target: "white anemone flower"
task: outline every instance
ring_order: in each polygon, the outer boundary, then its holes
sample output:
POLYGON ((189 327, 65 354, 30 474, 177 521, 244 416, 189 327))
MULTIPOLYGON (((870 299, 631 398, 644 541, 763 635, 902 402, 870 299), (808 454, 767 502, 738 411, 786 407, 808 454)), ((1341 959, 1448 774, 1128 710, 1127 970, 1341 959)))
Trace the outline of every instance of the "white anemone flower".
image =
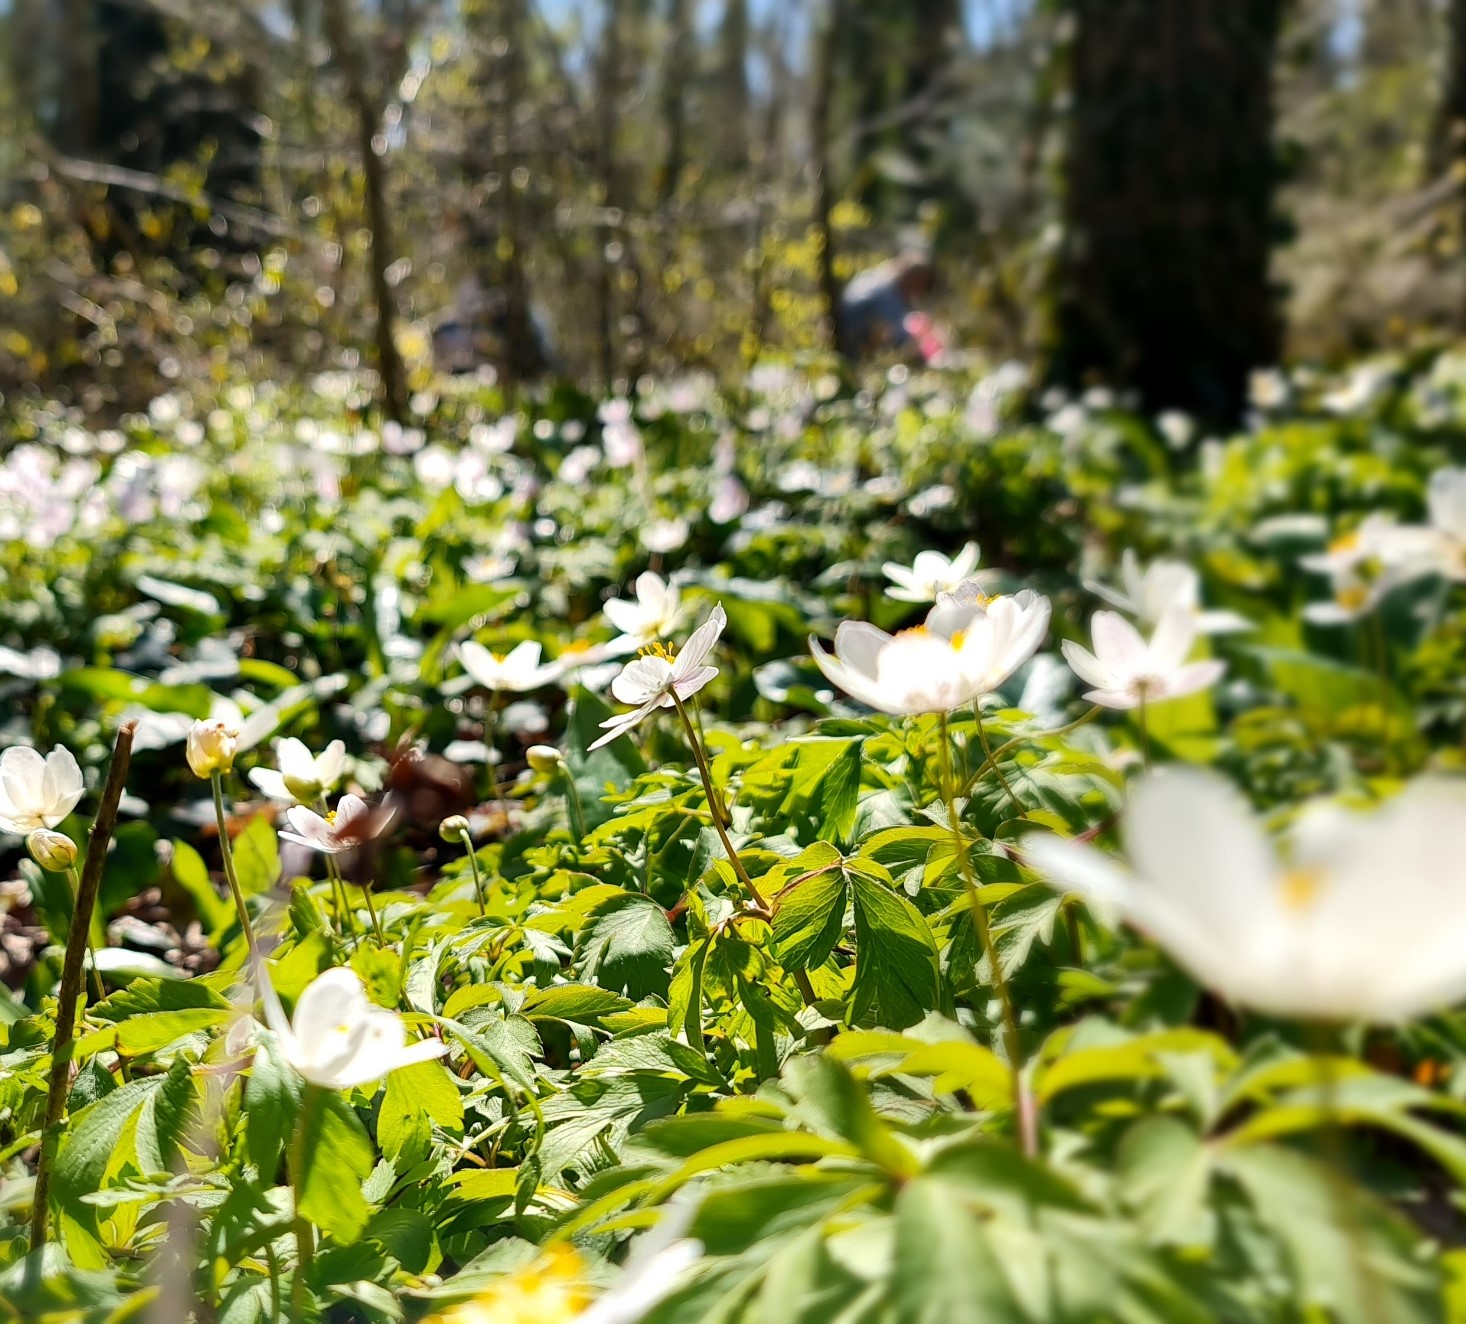
POLYGON ((935 602, 940 594, 954 592, 963 581, 972 577, 979 563, 980 547, 974 542, 968 542, 954 559, 929 549, 918 554, 909 567, 893 561, 882 565, 883 574, 895 585, 886 590, 888 598, 913 603, 935 602))
POLYGON ((1390 591, 1416 574, 1430 570, 1439 545, 1433 531, 1414 526, 1400 526, 1386 515, 1370 515, 1356 528, 1331 542, 1325 552, 1302 557, 1299 563, 1308 570, 1330 578, 1332 598, 1305 606, 1304 617, 1315 624, 1344 624, 1371 613, 1390 591))
POLYGON ((1147 933, 1200 982, 1237 1004, 1282 1017, 1391 1023, 1441 1009, 1466 998, 1466 855, 1458 846, 1466 815, 1466 797, 1458 785, 1429 778, 1418 780, 1378 811, 1365 814, 1329 807, 1305 812, 1295 826, 1287 852, 1280 855, 1234 787, 1213 773, 1173 767, 1142 779, 1132 797, 1123 832, 1130 869, 1093 847, 1049 837, 1026 837, 1021 850, 1031 868, 1147 933))
POLYGON ((541 647, 538 642, 525 640, 505 654, 495 653, 475 641, 469 640, 459 644, 460 660, 465 670, 474 681, 488 689, 498 691, 524 692, 536 689, 553 682, 559 676, 560 666, 541 662, 541 647))
MULTIPOLYGON (((342 796, 335 810, 322 815, 300 804, 293 805, 286 814, 291 830, 280 830, 280 838, 328 855, 334 855, 361 845, 371 807, 360 797, 349 793, 342 796)), ((385 823, 377 827, 376 832, 382 831, 385 823)))
POLYGON ((1200 599, 1200 577, 1194 567, 1177 560, 1159 559, 1142 568, 1134 549, 1127 549, 1122 553, 1119 586, 1114 588, 1095 581, 1085 581, 1084 588, 1148 628, 1154 628, 1170 608, 1179 607, 1195 615, 1198 633, 1213 634, 1250 630, 1251 623, 1237 613, 1221 610, 1203 610, 1200 599))
POLYGON ((627 652, 660 638, 668 637, 679 629, 686 615, 679 587, 649 570, 639 576, 635 584, 635 598, 608 599, 603 609, 608 620, 622 635, 614 644, 627 652))
POLYGON ((397 1013, 374 1004, 369 999, 359 976, 350 968, 333 968, 323 973, 303 990, 296 1002, 293 1020, 288 1022, 264 968, 257 968, 267 1022, 290 1065, 310 1084, 335 1091, 371 1083, 399 1068, 441 1057, 449 1046, 436 1038, 407 1043, 405 1020, 397 1013))
POLYGON ((18 745, 0 753, 0 828, 21 836, 42 828, 54 828, 70 814, 83 795, 84 783, 81 771, 73 755, 65 747, 57 746, 44 758, 36 749, 18 745))
POLYGON ((636 1324, 679 1286, 687 1273, 701 1258, 704 1248, 700 1241, 680 1236, 692 1216, 691 1205, 668 1212, 660 1224, 635 1245, 620 1278, 615 1285, 574 1318, 574 1324, 636 1324))
POLYGON ((1429 568, 1446 578, 1456 582, 1466 581, 1466 468, 1448 468, 1436 471, 1429 481, 1427 496, 1432 542, 1429 568))
POLYGON ((288 803, 311 803, 336 789, 345 771, 345 743, 339 739, 331 742, 319 756, 313 755, 305 744, 297 738, 287 737, 277 742, 275 748, 278 770, 255 768, 248 775, 250 781, 268 798, 288 803))
POLYGON ((1197 635, 1197 621, 1191 612, 1174 606, 1165 612, 1148 642, 1125 617, 1110 611, 1097 611, 1091 621, 1093 652, 1067 639, 1062 645, 1063 655, 1078 678, 1094 687, 1083 696, 1091 702, 1108 708, 1127 709, 1187 695, 1211 686, 1226 670, 1221 660, 1185 661, 1197 635))
POLYGON ((836 632, 833 656, 810 639, 812 655, 826 678, 864 705, 894 716, 950 712, 997 688, 1035 653, 1047 630, 1051 609, 1048 599, 1027 589, 1013 596, 1000 596, 979 604, 943 594, 923 625, 891 635, 866 622, 843 622, 836 632))
POLYGON ((657 709, 674 707, 700 690, 718 674, 718 669, 705 663, 726 625, 726 615, 721 604, 717 604, 708 618, 676 652, 663 645, 653 645, 626 664, 611 686, 614 697, 622 703, 634 705, 633 711, 612 717, 601 724, 606 732, 589 747, 593 751, 630 730, 657 709))

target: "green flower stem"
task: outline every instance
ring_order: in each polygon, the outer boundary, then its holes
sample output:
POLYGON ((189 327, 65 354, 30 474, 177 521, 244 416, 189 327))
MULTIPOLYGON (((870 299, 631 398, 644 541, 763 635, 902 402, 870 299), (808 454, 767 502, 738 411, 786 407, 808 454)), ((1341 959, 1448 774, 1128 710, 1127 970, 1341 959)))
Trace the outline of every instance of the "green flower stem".
POLYGON ((129 721, 120 726, 101 800, 89 834, 87 854, 77 890, 58 993, 45 1116, 32 1203, 30 1249, 33 1254, 46 1244, 50 1176, 60 1137, 60 1123, 66 1105, 78 1002, 83 980, 83 966, 92 915, 101 883, 105 861, 126 779, 137 722, 129 721))
POLYGON ((289 1167, 295 1206, 294 1229, 297 1247, 297 1262, 292 1282, 291 1303, 291 1320, 304 1320, 304 1294, 312 1263, 314 1247, 314 1230, 309 1220, 299 1213, 299 1206, 303 1191, 308 1134, 323 1091, 306 1081, 303 1088, 301 1106, 292 1142, 289 1167))
POLYGON ((984 769, 990 767, 1016 812, 1020 815, 1024 812, 1021 804, 997 761, 994 757, 984 726, 981 709, 981 698, 973 703, 973 708, 978 736, 985 758, 984 769))
POLYGON ((682 700, 672 690, 671 695, 682 722, 696 761, 708 803, 712 820, 733 870, 759 909, 766 915, 770 913, 768 901, 749 876, 730 840, 724 818, 722 803, 716 793, 707 759, 690 716, 682 700))
MULTIPOLYGON (((334 855, 326 854, 326 864, 328 876, 332 885, 333 903, 337 911, 337 926, 343 936, 357 937, 348 894, 334 855)), ((318 801, 318 812, 324 817, 330 814, 328 802, 323 794, 318 801)))
POLYGON ((262 958, 237 875, 233 858, 226 810, 223 796, 222 773, 214 772, 210 777, 220 843, 221 859, 227 881, 240 921, 251 960, 258 965, 262 958))
POLYGON ((1036 1136, 1022 1073, 1022 1050, 1015 1008, 970 858, 967 839, 957 815, 955 786, 947 714, 940 715, 940 738, 944 802, 959 868, 979 942, 990 968, 991 986, 1001 1008, 1005 1046, 1012 1080, 1014 1122, 1024 1154, 1031 1157, 1037 1152, 1036 1136))
POLYGON ((1058 738, 1081 728, 1099 716, 1105 710, 1096 704, 1079 718, 1061 727, 1042 732, 1015 736, 996 748, 974 776, 964 786, 962 794, 967 794, 972 784, 985 775, 990 766, 994 767, 1007 754, 1021 745, 1033 741, 1058 738))
POLYGON ((481 916, 487 916, 487 907, 486 894, 470 831, 464 830, 459 836, 467 852, 475 891, 481 916))
POLYGON ((1137 709, 1137 715, 1143 764, 1144 770, 1148 773, 1152 768, 1152 760, 1148 724, 1147 703, 1142 689, 1137 709))
POLYGON ((586 826, 583 805, 569 765, 562 761, 560 765, 560 774, 565 786, 567 804, 576 838, 577 845, 582 844, 586 833, 586 826))
POLYGON ((376 937, 382 949, 387 949, 388 943, 375 907, 371 891, 371 882, 369 880, 361 885, 365 903, 376 937))
MULTIPOLYGON (((105 996, 105 991, 102 983, 95 945, 92 941, 89 924, 87 938, 87 950, 90 957, 94 1002, 100 1002, 105 996)), ((67 870, 67 874, 72 894, 73 908, 75 908, 80 894, 81 882, 77 869, 74 865, 67 870)))
POLYGON ((487 763, 489 775, 491 800, 497 810, 503 805, 503 797, 502 790, 498 775, 495 757, 497 750, 497 714, 500 695, 499 691, 493 690, 490 695, 485 717, 485 742, 487 753, 487 763))

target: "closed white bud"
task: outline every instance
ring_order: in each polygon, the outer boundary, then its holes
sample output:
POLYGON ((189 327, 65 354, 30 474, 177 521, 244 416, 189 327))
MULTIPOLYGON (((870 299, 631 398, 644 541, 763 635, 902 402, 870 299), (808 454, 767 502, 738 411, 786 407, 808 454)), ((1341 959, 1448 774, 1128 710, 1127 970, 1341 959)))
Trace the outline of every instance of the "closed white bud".
POLYGON ((200 778, 208 779, 217 773, 225 773, 231 770, 237 749, 239 731, 221 720, 200 720, 194 722, 187 735, 186 754, 190 769, 200 778))
POLYGON ((564 761, 561 752, 553 746, 538 744, 529 747, 526 757, 530 768, 542 774, 551 774, 558 770, 564 761))
POLYGON ((470 825, 466 817, 462 815, 454 815, 446 818, 441 821, 439 830, 440 836, 445 842, 460 842, 464 836, 470 834, 470 825))
POLYGON ((78 857, 78 849, 75 843, 63 833, 47 829, 37 829, 27 836, 27 849, 37 864, 49 872, 64 873, 75 864, 78 857))

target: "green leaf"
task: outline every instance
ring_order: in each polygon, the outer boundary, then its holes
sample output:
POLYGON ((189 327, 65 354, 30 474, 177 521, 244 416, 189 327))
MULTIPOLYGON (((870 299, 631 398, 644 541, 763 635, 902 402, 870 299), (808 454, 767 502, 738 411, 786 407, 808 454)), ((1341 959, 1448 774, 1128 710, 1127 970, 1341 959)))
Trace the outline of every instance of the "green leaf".
POLYGON ((462 1096, 453 1078, 441 1062, 435 1060, 412 1064, 388 1074, 377 1118, 377 1137, 384 1153, 395 1161, 415 1130, 428 1130, 434 1125, 453 1134, 462 1134, 464 1114, 462 1096))
POLYGON ((847 899, 847 881, 836 851, 835 860, 814 868, 786 886, 774 900, 773 933, 774 948, 781 964, 789 969, 807 969, 821 965, 827 960, 843 932, 847 899))
POLYGON ((598 906, 578 935, 578 958, 587 976, 609 990, 622 991, 636 1001, 649 995, 667 996, 674 948, 674 932, 661 905, 637 893, 624 893, 598 906))
POLYGON ((614 811, 604 798, 607 788, 622 790, 646 770, 646 765, 634 741, 624 736, 592 752, 588 748, 604 733, 599 724, 616 712, 601 697, 579 687, 574 693, 565 733, 565 760, 581 800, 587 832, 591 831, 612 817, 614 811))
POLYGON ((83 1202, 83 1197, 99 1190, 112 1159, 122 1151, 124 1133, 150 1096, 163 1087, 166 1077, 154 1076, 135 1080, 98 1099, 70 1119, 67 1133, 58 1153, 53 1173, 52 1196, 57 1206, 85 1228, 96 1229, 97 1209, 83 1202))
POLYGON ((1117 1157, 1117 1176, 1122 1200, 1137 1213, 1142 1228, 1153 1243, 1172 1245, 1203 1245, 1211 1239, 1211 1219, 1206 1205, 1211 1178, 1211 1160, 1208 1148, 1192 1128, 1174 1117, 1154 1116, 1139 1121, 1127 1132, 1117 1157))
POLYGON ((920 1178, 906 1184, 896 1201, 896 1235, 891 1290, 897 1324, 1027 1324, 1006 1282, 1002 1265, 981 1223, 959 1194, 941 1182, 920 1178))
POLYGON ((885 872, 871 862, 851 862, 845 866, 851 885, 855 919, 857 960, 852 997, 852 1020, 902 1028, 915 1023, 931 1011, 940 1009, 941 993, 937 946, 925 919, 915 906, 879 876, 885 872))
POLYGON ((139 1113, 135 1137, 135 1148, 140 1169, 146 1175, 164 1173, 170 1170, 193 1109, 195 1091, 188 1061, 181 1056, 174 1059, 160 1087, 149 1095, 139 1113))
POLYGON ((362 1191, 362 1184, 371 1173, 377 1156, 355 1112, 339 1093, 311 1087, 303 1104, 300 1122, 305 1131, 293 1140, 303 1170, 296 1174, 297 1212, 342 1244, 356 1240, 365 1228, 370 1212, 362 1191))
POLYGON ((855 821, 859 800, 864 741, 852 740, 830 767, 821 781, 820 788, 821 837, 828 841, 848 841, 855 821))
POLYGON ((263 814, 251 819, 248 825, 233 841, 233 855, 240 888, 245 896, 254 896, 270 890, 280 878, 281 868, 275 829, 263 814))
POLYGON ((227 928, 233 916, 233 906, 215 890, 203 859, 190 844, 175 839, 172 843, 172 871, 174 879, 190 898, 205 930, 212 940, 227 928))
POLYGON ((263 1183, 271 1184, 277 1174, 288 1137, 300 1110, 302 1087, 300 1080, 281 1056, 272 1036, 259 1042, 244 1088, 245 1147, 249 1160, 256 1168, 263 1183))
POLYGON ((786 1065, 784 1076, 798 1102, 793 1114, 817 1132, 848 1141, 875 1164, 902 1178, 912 1175, 919 1167, 914 1154, 901 1142, 875 1110, 865 1090, 846 1067, 824 1054, 794 1058, 786 1065))

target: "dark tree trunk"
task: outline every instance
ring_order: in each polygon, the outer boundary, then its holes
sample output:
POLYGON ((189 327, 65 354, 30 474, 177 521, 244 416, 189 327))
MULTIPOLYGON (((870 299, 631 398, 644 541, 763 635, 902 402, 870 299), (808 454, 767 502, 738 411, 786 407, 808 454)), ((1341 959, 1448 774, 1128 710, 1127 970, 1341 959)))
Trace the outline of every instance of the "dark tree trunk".
POLYGON ((1281 326, 1269 270, 1276 174, 1273 146, 1273 57, 1285 0, 1071 0, 1076 26, 1071 55, 1072 99, 1066 169, 1066 245, 1060 264, 1052 370, 1070 386, 1096 381, 1138 389, 1148 408, 1182 408, 1208 421, 1227 423, 1243 409, 1248 370, 1277 360, 1281 326))
POLYGON ((837 196, 830 156, 831 122, 838 46, 846 16, 843 0, 825 0, 823 23, 817 32, 814 56, 815 79, 810 127, 812 166, 815 176, 815 224, 821 243, 819 271, 828 342, 838 353, 845 350, 840 313, 841 286, 836 269, 832 216, 837 196))
POLYGON ((750 99, 747 66, 750 33, 747 0, 726 0, 718 37, 717 97, 714 109, 717 119, 716 152, 718 165, 732 175, 740 171, 748 164, 750 99))
POLYGON ((690 0, 668 0, 667 20, 668 32, 667 60, 662 75, 662 111, 665 133, 665 150, 658 187, 659 200, 664 205, 675 197, 686 161, 686 96, 690 62, 695 58, 695 43, 692 29, 690 0))
POLYGON ((1432 171, 1438 177, 1453 170, 1466 174, 1466 0, 1447 0, 1447 34, 1446 69, 1431 154, 1432 171))
POLYGON ((375 331, 376 360, 381 381, 383 413, 399 423, 406 418, 406 373, 395 342, 395 305, 388 274, 392 259, 392 243, 385 160, 375 147, 380 113, 366 82, 366 78, 341 0, 326 0, 322 13, 326 35, 345 85, 346 96, 355 122, 358 151, 362 162, 364 188, 371 239, 369 261, 376 320, 375 331))

